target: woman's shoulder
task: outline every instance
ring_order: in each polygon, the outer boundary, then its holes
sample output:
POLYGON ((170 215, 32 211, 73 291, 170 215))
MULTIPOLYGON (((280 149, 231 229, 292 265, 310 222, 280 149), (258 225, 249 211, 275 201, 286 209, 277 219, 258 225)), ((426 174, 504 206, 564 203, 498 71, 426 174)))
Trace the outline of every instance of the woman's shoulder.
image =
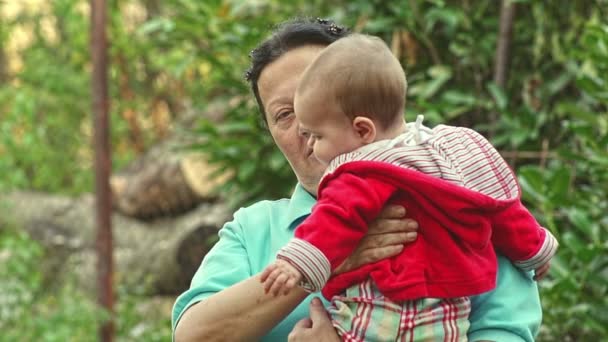
POLYGON ((254 224, 268 223, 284 216, 289 207, 290 199, 284 198, 285 199, 271 200, 262 200, 245 207, 242 207, 235 212, 234 216, 234 220, 244 227, 254 224))
POLYGON ((286 231, 293 226, 293 223, 308 215, 316 201, 304 188, 298 185, 290 198, 284 198, 276 200, 262 200, 237 210, 234 215, 234 220, 244 232, 253 231, 257 236, 263 229, 268 229, 274 231, 286 231))
POLYGON ((275 200, 262 200, 240 208, 236 211, 235 215, 252 215, 256 216, 264 213, 265 212, 272 212, 278 210, 284 210, 289 207, 290 199, 286 198, 275 200))
POLYGON ((289 231, 289 208, 290 200, 285 199, 271 201, 267 200, 254 203, 246 207, 240 208, 234 215, 234 220, 226 224, 223 229, 226 232, 220 232, 220 239, 223 235, 227 235, 237 239, 241 244, 245 246, 249 253, 255 253, 265 251, 269 248, 268 244, 280 241, 280 246, 273 246, 280 249, 287 242, 287 238, 291 237, 293 233, 289 231))

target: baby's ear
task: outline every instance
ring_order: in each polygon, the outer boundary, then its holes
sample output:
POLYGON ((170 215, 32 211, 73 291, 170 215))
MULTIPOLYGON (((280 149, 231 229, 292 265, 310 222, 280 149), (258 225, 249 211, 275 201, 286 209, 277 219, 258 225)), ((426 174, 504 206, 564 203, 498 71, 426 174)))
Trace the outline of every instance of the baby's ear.
POLYGON ((371 143, 375 141, 376 134, 376 130, 374 122, 370 118, 361 116, 356 116, 353 121, 353 127, 355 131, 362 141, 363 143, 367 144, 371 143))

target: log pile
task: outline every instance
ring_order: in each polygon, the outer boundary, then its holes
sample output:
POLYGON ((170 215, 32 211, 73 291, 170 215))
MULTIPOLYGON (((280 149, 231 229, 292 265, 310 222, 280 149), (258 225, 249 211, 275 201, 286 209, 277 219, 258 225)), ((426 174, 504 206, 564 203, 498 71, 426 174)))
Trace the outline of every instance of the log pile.
MULTIPOLYGON (((117 213, 113 214, 114 252, 116 268, 116 280, 123 285, 133 288, 144 285, 146 290, 154 294, 176 294, 187 288, 193 274, 200 264, 202 258, 216 239, 218 230, 231 216, 230 210, 220 201, 201 203, 194 208, 180 215, 148 221, 144 221, 117 213)), ((16 192, 3 196, 3 212, 0 219, 0 226, 20 227, 45 247, 45 262, 43 266, 45 278, 51 283, 62 281, 61 275, 76 273, 80 284, 91 291, 95 285, 95 219, 93 195, 86 195, 76 198, 32 192, 16 192)))
MULTIPOLYGON (((181 118, 171 136, 152 148, 124 169, 112 175, 110 182, 113 194, 113 226, 116 282, 129 287, 143 287, 151 294, 178 294, 186 288, 205 254, 217 238, 218 229, 231 217, 231 211, 216 194, 215 190, 227 177, 212 177, 214 170, 202 155, 184 151, 184 146, 192 142, 193 136, 187 134, 185 127, 192 127, 197 115, 192 113, 181 118)), ((76 197, 30 192, 15 192, 0 195, 0 229, 10 226, 24 230, 44 246, 46 251, 44 270, 45 277, 49 284, 58 283, 62 274, 77 274, 81 285, 92 290, 95 285, 95 223, 94 200, 91 194, 76 197)), ((222 116, 221 106, 211 105, 209 111, 203 116, 216 119, 222 116)))

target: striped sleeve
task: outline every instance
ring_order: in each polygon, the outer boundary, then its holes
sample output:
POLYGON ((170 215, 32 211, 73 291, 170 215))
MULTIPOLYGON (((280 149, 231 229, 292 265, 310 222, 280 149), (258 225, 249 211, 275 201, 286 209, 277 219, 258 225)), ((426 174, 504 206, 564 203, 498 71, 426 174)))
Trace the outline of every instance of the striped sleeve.
POLYGON ((555 254, 559 245, 556 238, 546 229, 542 228, 545 234, 545 237, 541 247, 535 255, 528 259, 514 262, 515 266, 524 270, 525 271, 529 271, 534 270, 538 268, 549 261, 555 254))
POLYGON ((304 279, 300 286, 310 292, 318 292, 325 286, 331 274, 330 262, 320 250, 312 244, 302 239, 294 238, 284 247, 279 252, 277 258, 282 259, 288 262, 297 269, 302 275, 304 279))

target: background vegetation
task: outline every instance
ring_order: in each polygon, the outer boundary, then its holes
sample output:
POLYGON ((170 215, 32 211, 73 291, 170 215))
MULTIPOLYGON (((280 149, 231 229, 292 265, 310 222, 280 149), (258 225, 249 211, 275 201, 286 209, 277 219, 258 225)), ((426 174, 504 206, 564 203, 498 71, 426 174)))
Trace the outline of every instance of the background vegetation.
MULTIPOLYGON (((508 81, 503 89, 492 82, 500 9, 495 0, 339 1, 329 5, 325 1, 135 0, 110 1, 110 13, 112 118, 114 167, 118 169, 168 134, 174 122, 188 111, 204 112, 209 103, 221 101, 228 110, 220 125, 204 119, 193 131, 203 140, 196 148, 207 152, 223 171, 231 170, 233 176, 222 191, 230 192, 236 206, 259 199, 287 196, 295 183, 287 164, 260 123, 257 109, 241 76, 248 65, 248 53, 274 24, 297 15, 331 17, 352 28, 383 37, 394 49, 407 72, 410 85, 406 118, 422 113, 431 124, 443 122, 473 127, 487 134, 517 170, 526 201, 539 220, 557 236, 562 246, 549 279, 540 283, 545 320, 539 341, 598 341, 608 337, 608 23, 608 1, 600 0, 561 2, 537 1, 513 1, 516 5, 508 81)), ((74 194, 92 191, 92 172, 88 34, 88 5, 82 0, 57 0, 31 5, 0 1, 0 175, 0 193, 18 189, 74 194)), ((1 228, 0 239, 0 332, 9 340, 90 340, 102 314, 80 289, 46 287, 37 266, 44 255, 39 246, 16 228, 1 228)), ((119 299, 119 333, 122 340, 166 340, 170 333, 168 317, 150 317, 140 306, 143 300, 138 293, 121 292, 119 299)))

